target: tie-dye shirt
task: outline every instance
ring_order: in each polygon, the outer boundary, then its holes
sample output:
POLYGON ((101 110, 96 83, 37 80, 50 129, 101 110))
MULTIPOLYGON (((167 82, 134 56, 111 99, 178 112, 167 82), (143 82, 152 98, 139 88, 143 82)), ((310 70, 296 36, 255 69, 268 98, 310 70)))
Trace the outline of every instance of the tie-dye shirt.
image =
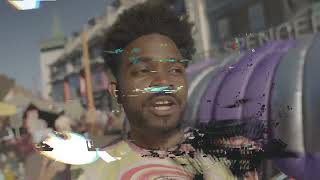
POLYGON ((159 158, 151 157, 143 157, 143 154, 147 151, 139 147, 128 141, 120 141, 120 142, 107 148, 105 151, 114 157, 121 157, 121 159, 108 163, 100 159, 91 164, 83 166, 73 166, 71 169, 72 180, 165 180, 184 180, 193 179, 198 169, 203 169, 204 179, 215 180, 232 180, 236 179, 232 174, 228 168, 218 161, 214 163, 208 159, 202 158, 201 167, 194 168, 196 163, 181 157, 170 158, 170 157, 159 158))

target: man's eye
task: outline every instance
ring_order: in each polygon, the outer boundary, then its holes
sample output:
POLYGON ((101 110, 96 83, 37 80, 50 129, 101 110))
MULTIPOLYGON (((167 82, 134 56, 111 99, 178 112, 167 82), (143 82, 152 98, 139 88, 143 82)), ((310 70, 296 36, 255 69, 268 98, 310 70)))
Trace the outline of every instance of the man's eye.
POLYGON ((138 75, 142 75, 147 74, 152 71, 147 68, 140 68, 142 69, 137 69, 133 71, 132 70, 132 75, 136 75, 134 76, 138 75))
POLYGON ((169 71, 172 73, 179 74, 183 74, 184 72, 184 70, 180 68, 174 68, 169 71))
POLYGON ((151 70, 144 68, 146 69, 140 69, 139 72, 142 73, 149 73, 150 71, 151 70))

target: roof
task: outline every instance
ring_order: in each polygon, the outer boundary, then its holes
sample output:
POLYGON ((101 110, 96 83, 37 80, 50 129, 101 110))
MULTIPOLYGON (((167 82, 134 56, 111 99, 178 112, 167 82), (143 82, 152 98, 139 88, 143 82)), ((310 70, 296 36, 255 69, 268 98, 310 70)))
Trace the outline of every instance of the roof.
POLYGON ((11 88, 15 86, 15 81, 4 75, 0 75, 0 101, 7 95, 11 88))

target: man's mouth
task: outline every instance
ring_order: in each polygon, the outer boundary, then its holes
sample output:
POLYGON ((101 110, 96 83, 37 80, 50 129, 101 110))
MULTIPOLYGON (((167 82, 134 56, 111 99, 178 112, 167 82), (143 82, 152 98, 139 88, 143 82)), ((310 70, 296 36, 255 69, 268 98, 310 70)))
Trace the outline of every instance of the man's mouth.
POLYGON ((152 99, 150 104, 149 105, 150 110, 154 115, 159 116, 167 116, 171 114, 172 114, 178 110, 178 104, 176 100, 173 97, 164 95, 162 96, 158 96, 152 99))

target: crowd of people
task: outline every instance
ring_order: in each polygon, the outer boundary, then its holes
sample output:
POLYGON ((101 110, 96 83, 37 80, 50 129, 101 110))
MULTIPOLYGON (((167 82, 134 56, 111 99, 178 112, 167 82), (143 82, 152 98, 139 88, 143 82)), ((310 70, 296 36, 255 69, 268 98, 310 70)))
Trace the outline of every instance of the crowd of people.
POLYGON ((0 180, 34 180, 39 176, 39 172, 36 168, 40 168, 41 158, 34 145, 44 140, 49 133, 53 131, 57 131, 61 132, 65 131, 78 133, 87 137, 98 139, 101 137, 106 137, 110 134, 120 135, 123 130, 121 120, 111 112, 106 112, 98 110, 94 111, 96 119, 95 120, 95 127, 94 134, 92 134, 92 124, 88 119, 88 117, 92 116, 92 112, 87 111, 82 114, 79 119, 73 119, 67 116, 63 113, 56 116, 57 118, 51 123, 39 117, 39 111, 36 107, 30 108, 26 111, 23 112, 21 121, 23 121, 21 128, 16 128, 12 126, 12 122, 13 118, 16 118, 16 112, 11 110, 17 108, 13 105, 2 102, 3 106, 10 107, 10 109, 2 108, 0 114, 0 180))

